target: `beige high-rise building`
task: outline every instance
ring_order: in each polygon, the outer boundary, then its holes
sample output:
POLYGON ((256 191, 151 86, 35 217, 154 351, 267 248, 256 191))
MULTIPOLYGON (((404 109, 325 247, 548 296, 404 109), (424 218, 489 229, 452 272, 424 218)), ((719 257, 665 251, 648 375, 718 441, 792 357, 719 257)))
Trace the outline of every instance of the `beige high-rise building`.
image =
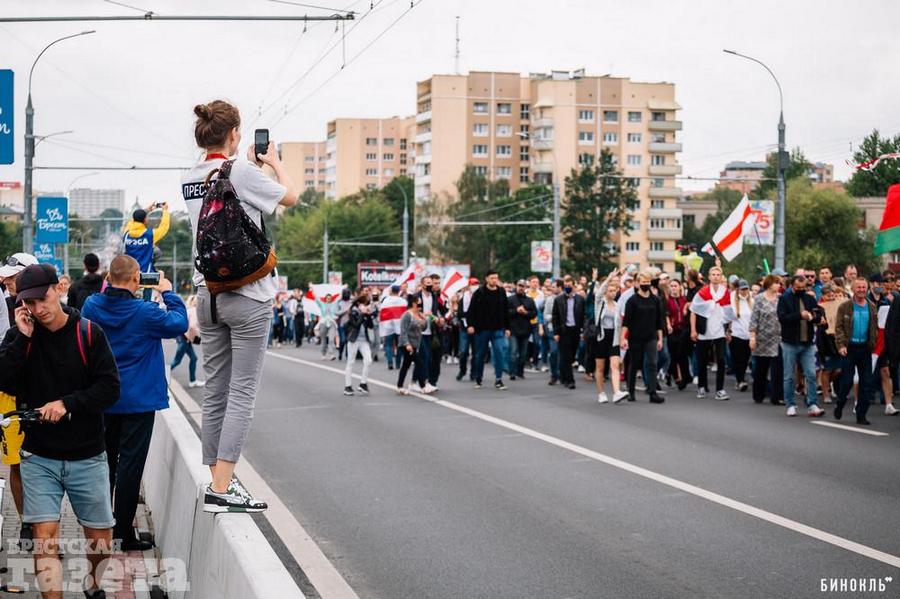
POLYGON ((412 175, 414 152, 413 138, 415 130, 415 118, 411 116, 376 119, 339 118, 328 123, 325 146, 326 156, 325 196, 334 199, 355 193, 362 189, 378 189, 390 182, 395 176, 412 175))
POLYGON ((326 162, 325 141, 321 142, 284 142, 279 145, 281 158, 290 177, 303 189, 313 189, 318 192, 324 192, 326 183, 326 162))
POLYGON ((415 189, 418 202, 456 193, 454 183, 468 163, 491 180, 508 179, 513 190, 530 181, 563 184, 565 178, 578 164, 593 163, 603 148, 611 150, 625 176, 635 177, 640 204, 634 212, 632 232, 615 235, 622 264, 656 265, 672 271, 675 244, 682 232, 682 214, 676 203, 681 194, 673 179, 683 171, 675 156, 682 148, 675 135, 683 126, 676 118, 675 85, 670 83, 641 83, 625 78, 587 76, 581 71, 522 75, 518 73, 471 72, 467 75, 436 75, 417 84, 415 189))

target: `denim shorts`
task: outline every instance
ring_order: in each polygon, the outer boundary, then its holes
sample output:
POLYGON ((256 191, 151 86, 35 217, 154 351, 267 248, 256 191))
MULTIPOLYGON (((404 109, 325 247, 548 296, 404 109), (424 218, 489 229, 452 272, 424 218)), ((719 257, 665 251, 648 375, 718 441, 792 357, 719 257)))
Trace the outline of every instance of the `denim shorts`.
POLYGON ((51 459, 32 454, 23 450, 21 454, 21 474, 24 497, 24 508, 23 521, 27 523, 58 522, 60 518, 63 493, 67 494, 78 522, 85 527, 95 529, 112 528, 115 522, 111 505, 109 471, 106 452, 87 459, 72 461, 63 461, 51 459))

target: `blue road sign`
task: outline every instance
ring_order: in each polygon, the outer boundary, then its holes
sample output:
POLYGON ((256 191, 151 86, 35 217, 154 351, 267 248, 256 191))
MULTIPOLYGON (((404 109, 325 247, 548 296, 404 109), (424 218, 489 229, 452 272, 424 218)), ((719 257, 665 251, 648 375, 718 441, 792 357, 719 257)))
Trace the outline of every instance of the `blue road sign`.
POLYGON ((34 254, 33 254, 39 263, 50 264, 55 267, 59 275, 65 274, 63 271, 64 266, 62 260, 56 257, 55 252, 55 247, 53 243, 36 243, 34 247, 34 254))
POLYGON ((68 199, 64 197, 38 197, 35 224, 35 240, 39 243, 68 243, 69 228, 68 223, 68 199))
POLYGON ((5 165, 13 164, 14 160, 14 81, 13 70, 0 70, 0 164, 5 165))

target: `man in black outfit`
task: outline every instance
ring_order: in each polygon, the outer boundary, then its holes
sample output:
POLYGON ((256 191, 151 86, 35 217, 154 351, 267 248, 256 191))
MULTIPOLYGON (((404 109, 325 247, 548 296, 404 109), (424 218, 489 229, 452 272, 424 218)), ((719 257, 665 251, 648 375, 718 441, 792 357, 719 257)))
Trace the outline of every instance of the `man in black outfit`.
POLYGON ((505 290, 499 286, 499 278, 496 271, 488 271, 485 277, 485 286, 478 288, 473 294, 467 315, 468 325, 467 333, 475 338, 475 350, 472 368, 476 388, 481 388, 488 345, 490 343, 492 360, 495 372, 495 389, 500 390, 508 389, 502 380, 507 348, 507 339, 510 335, 509 324, 508 299, 505 290))
POLYGON ((100 292, 103 284, 103 277, 99 272, 100 264, 98 256, 92 253, 89 253, 84 256, 83 262, 84 266, 84 276, 73 284, 69 289, 66 304, 76 309, 81 310, 87 297, 93 294, 100 292))
POLYGON ((423 368, 427 369, 422 378, 426 378, 430 393, 436 390, 441 371, 442 349, 440 343, 432 343, 432 340, 440 340, 440 332, 445 325, 446 307, 441 301, 440 286, 440 277, 437 273, 424 276, 421 283, 422 289, 415 295, 422 302, 422 313, 430 320, 430 324, 423 333, 419 351, 423 353, 423 368))
MULTIPOLYGON (((560 382, 570 389, 576 389, 572 365, 575 359, 580 338, 584 324, 585 302, 583 297, 574 293, 574 280, 570 275, 566 275, 563 280, 563 293, 555 298, 553 309, 553 319, 554 340, 558 343, 559 351, 560 382)), ((551 384, 555 383, 551 378, 551 384)))
POLYGON ((650 397, 650 403, 663 403, 664 399, 657 393, 656 384, 657 360, 658 352, 662 350, 665 321, 661 304, 657 296, 651 293, 651 279, 649 273, 643 273, 638 276, 637 291, 626 301, 620 344, 621 348, 631 352, 631 357, 627 377, 629 401, 635 401, 635 385, 637 371, 647 365, 645 372, 653 373, 645 381, 650 397))
POLYGON ((528 355, 528 345, 532 335, 532 328, 531 321, 538 315, 534 300, 525 294, 527 286, 525 279, 517 281, 516 292, 508 298, 510 328, 511 332, 511 349, 510 366, 512 371, 509 379, 524 378, 524 368, 528 355))

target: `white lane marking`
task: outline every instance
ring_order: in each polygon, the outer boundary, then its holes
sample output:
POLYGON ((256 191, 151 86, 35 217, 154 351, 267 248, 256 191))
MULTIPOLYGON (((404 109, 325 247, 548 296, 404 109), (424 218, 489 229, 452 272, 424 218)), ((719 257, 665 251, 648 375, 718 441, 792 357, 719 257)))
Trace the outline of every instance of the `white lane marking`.
POLYGON ((889 434, 884 432, 869 430, 851 426, 826 421, 816 420, 811 422, 812 424, 859 433, 878 437, 889 436, 889 434))
MULTIPOLYGON (((236 472, 241 481, 259 497, 264 497, 269 505, 264 515, 321 597, 325 599, 360 599, 357 595, 286 506, 253 467, 246 458, 241 458, 236 467, 236 472)), ((199 426, 203 415, 200 407, 176 380, 172 379, 170 385, 171 390, 185 410, 199 426)))
MULTIPOLYGON (((896 556, 770 512, 630 463, 586 448, 517 424, 451 402, 411 391, 410 395, 418 398, 522 434, 555 446, 684 492, 820 541, 895 567, 900 568, 900 556, 896 556)), ((305 360, 272 352, 266 352, 270 356, 343 375, 345 370, 333 368, 305 360)), ((369 378, 368 383, 390 389, 396 389, 394 385, 369 378)))

